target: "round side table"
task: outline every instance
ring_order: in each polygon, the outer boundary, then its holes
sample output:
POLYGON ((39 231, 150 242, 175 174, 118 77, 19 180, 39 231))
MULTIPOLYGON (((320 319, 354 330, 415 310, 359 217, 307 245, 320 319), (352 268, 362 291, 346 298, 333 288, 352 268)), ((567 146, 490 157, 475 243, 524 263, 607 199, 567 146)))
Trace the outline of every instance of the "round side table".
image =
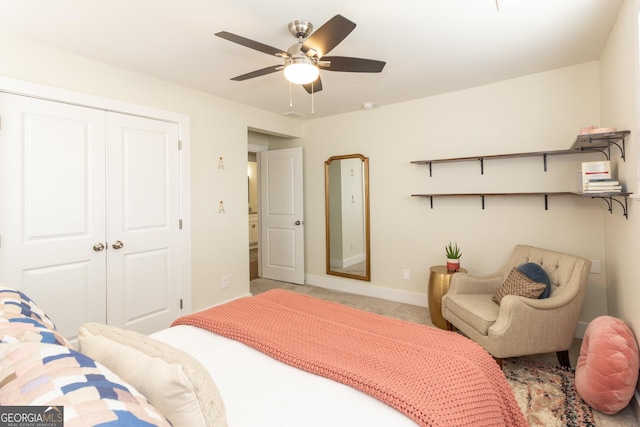
MULTIPOLYGON (((428 304, 432 323, 437 327, 441 329, 447 329, 447 322, 442 316, 442 296, 448 292, 451 276, 457 272, 448 271, 446 265, 438 265, 430 267, 430 272, 428 288, 428 304)), ((465 273, 468 271, 460 267, 459 272, 465 273)))

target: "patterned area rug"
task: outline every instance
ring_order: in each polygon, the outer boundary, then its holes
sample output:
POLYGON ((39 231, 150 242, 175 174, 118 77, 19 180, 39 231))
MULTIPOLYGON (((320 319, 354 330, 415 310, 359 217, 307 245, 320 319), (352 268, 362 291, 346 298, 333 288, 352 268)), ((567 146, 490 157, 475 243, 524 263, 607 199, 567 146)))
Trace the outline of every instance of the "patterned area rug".
POLYGON ((562 427, 595 426, 593 414, 590 407, 583 401, 575 389, 574 383, 575 373, 573 369, 539 363, 515 358, 503 360, 503 371, 514 392, 525 417, 531 426, 542 426, 546 427, 555 426, 562 427))

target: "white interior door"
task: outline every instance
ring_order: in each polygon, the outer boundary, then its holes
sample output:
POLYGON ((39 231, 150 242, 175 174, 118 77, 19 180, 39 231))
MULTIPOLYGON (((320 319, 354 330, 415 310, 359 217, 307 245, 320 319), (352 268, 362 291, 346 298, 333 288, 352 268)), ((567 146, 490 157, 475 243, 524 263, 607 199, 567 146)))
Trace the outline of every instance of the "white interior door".
POLYGON ((167 327, 181 314, 180 305, 181 294, 179 205, 179 165, 178 124, 122 114, 108 113, 108 171, 107 290, 108 323, 144 333, 150 333, 167 327))
POLYGON ((261 263, 262 277, 299 284, 304 284, 304 223, 302 147, 288 149, 260 152, 261 222, 261 263))
POLYGON ((0 93, 0 114, 2 121, 0 132, 0 282, 21 290, 37 302, 55 321, 61 333, 72 340, 77 334, 78 326, 87 321, 106 322, 105 295, 106 283, 104 253, 97 244, 104 243, 105 229, 105 119, 102 111, 14 95, 0 93))

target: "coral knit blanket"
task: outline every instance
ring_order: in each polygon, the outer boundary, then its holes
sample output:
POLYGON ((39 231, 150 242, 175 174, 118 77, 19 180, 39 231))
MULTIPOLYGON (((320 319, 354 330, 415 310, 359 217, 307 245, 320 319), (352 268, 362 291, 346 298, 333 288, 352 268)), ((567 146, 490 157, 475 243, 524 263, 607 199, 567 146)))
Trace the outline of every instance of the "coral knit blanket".
POLYGON ((219 335, 239 341, 289 365, 329 378, 367 393, 401 412, 421 426, 527 426, 526 422, 505 377, 492 357, 477 344, 458 334, 386 317, 284 290, 272 290, 259 295, 240 299, 177 319, 172 326, 186 324, 206 329, 219 335))

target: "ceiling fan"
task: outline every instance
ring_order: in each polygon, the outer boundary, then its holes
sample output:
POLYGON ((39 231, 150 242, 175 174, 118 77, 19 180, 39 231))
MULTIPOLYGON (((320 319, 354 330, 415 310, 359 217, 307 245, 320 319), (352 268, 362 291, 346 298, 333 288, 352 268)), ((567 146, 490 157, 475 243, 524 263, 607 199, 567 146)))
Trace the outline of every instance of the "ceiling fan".
POLYGON ((299 40, 285 51, 224 31, 214 35, 267 54, 277 56, 284 59, 284 64, 271 66, 232 78, 235 81, 241 81, 284 70, 285 77, 292 83, 302 85, 310 95, 323 89, 319 73, 320 69, 331 71, 375 73, 381 72, 386 63, 382 61, 350 57, 334 56, 325 56, 352 32, 356 24, 340 15, 336 15, 319 28, 312 34, 313 26, 309 21, 301 20, 294 20, 288 24, 289 32, 299 40))

